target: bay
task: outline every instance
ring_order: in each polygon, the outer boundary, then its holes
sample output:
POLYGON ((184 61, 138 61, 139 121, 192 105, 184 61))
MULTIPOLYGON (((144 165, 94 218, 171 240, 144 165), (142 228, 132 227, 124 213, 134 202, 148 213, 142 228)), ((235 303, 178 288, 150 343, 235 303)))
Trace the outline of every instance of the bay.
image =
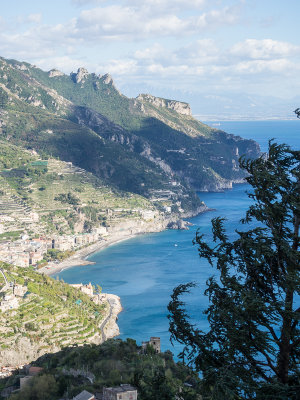
MULTIPOLYGON (((172 347, 168 330, 167 307, 174 287, 181 283, 196 282, 197 286, 186 298, 190 315, 204 331, 207 327, 206 317, 203 313, 209 302, 204 295, 207 280, 214 272, 205 260, 200 260, 197 253, 197 248, 192 243, 198 228, 209 238, 210 232, 210 220, 216 216, 221 216, 227 219, 226 225, 231 237, 235 236, 235 228, 241 229, 239 222, 251 202, 244 191, 251 189, 247 184, 235 185, 233 189, 220 193, 199 193, 200 198, 213 210, 190 219, 193 225, 189 231, 168 230, 163 232, 144 235, 119 243, 91 256, 89 260, 94 261, 95 265, 74 267, 61 272, 58 276, 68 283, 85 283, 100 284, 104 292, 118 294, 121 298, 123 311, 119 316, 120 337, 124 339, 130 337, 136 340, 139 344, 144 340, 149 340, 150 336, 160 336, 163 350, 169 349, 176 355, 181 350, 181 346, 177 344, 172 347)), ((221 122, 216 125, 210 121, 211 126, 248 139, 254 139, 260 144, 262 151, 267 151, 268 139, 275 138, 278 143, 286 143, 295 149, 300 149, 300 121, 231 121, 221 122)))

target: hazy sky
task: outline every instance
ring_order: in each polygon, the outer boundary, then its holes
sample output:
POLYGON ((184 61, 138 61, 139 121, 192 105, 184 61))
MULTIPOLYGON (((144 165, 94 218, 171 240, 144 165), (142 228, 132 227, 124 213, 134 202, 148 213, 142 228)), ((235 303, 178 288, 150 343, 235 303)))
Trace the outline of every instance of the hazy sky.
POLYGON ((0 56, 27 61, 47 70, 55 67, 68 74, 82 65, 90 71, 103 74, 107 72, 111 73, 118 87, 127 95, 134 96, 151 88, 153 94, 165 96, 181 92, 184 100, 191 94, 195 96, 233 96, 238 93, 261 96, 275 96, 287 99, 300 95, 300 27, 300 0, 104 0, 0 0, 0 56))

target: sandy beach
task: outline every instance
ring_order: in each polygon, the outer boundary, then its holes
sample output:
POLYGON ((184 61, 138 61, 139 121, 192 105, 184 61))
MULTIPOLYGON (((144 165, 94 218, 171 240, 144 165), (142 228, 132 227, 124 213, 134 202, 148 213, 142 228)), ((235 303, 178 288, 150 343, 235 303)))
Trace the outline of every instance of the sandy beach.
POLYGON ((65 269, 70 268, 75 266, 86 265, 90 265, 95 264, 85 259, 90 255, 106 248, 110 246, 129 239, 133 238, 138 235, 144 233, 129 234, 125 232, 122 236, 119 231, 118 233, 111 233, 108 237, 79 250, 73 255, 65 260, 59 263, 48 263, 46 266, 39 269, 38 272, 43 274, 50 275, 58 273, 65 269))
MULTIPOLYGON (((171 229, 188 229, 187 227, 189 223, 177 218, 172 221, 172 218, 167 219, 163 218, 150 223, 141 223, 134 226, 131 225, 128 229, 109 232, 108 236, 103 238, 97 242, 92 244, 77 251, 74 255, 59 263, 52 262, 47 264, 46 266, 39 269, 38 272, 48 275, 52 275, 61 272, 62 270, 76 266, 95 264, 85 259, 92 254, 100 251, 110 246, 135 237, 139 235, 161 231, 167 229, 171 222, 175 222, 175 226, 171 229)), ((186 213, 181 218, 188 218, 210 210, 205 204, 196 210, 196 212, 186 213)))

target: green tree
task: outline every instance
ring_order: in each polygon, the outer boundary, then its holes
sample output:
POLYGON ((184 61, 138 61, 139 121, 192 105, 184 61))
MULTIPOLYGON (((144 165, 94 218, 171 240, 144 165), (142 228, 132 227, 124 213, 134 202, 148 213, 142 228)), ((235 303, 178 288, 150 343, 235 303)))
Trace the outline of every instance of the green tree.
POLYGON ((8 96, 6 92, 1 88, 0 89, 0 109, 5 109, 8 102, 8 96))
POLYGON ((181 356, 186 356, 203 375, 203 393, 210 399, 299 399, 300 386, 299 377, 299 316, 300 312, 299 303, 300 286, 299 277, 299 231, 300 209, 300 151, 293 151, 287 146, 270 142, 268 157, 261 157, 255 160, 240 159, 241 166, 249 174, 246 179, 253 189, 248 195, 253 201, 242 222, 251 225, 247 231, 236 231, 237 239, 229 242, 224 225, 224 219, 216 218, 212 220, 213 242, 208 244, 198 229, 194 243, 198 246, 199 256, 206 259, 218 272, 218 276, 209 278, 205 293, 209 298, 210 304, 206 312, 210 328, 208 332, 203 332, 190 322, 185 303, 181 300, 181 295, 191 290, 195 283, 182 284, 175 289, 168 307, 169 313, 171 338, 178 341, 186 346, 181 356))
POLYGON ((10 397, 11 400, 53 400, 58 398, 58 386, 54 376, 45 374, 43 375, 34 377, 29 382, 19 393, 15 394, 10 397))

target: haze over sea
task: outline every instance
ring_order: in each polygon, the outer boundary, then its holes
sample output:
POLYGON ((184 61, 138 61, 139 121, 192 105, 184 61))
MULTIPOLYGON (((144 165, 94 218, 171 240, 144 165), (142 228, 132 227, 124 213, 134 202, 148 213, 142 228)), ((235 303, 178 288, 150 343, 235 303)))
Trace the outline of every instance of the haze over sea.
MULTIPOLYGON (((227 218, 226 226, 232 238, 236 228, 243 229, 239 221, 243 216, 250 203, 245 191, 251 189, 248 184, 235 185, 233 189, 220 193, 199 193, 200 198, 215 211, 207 212, 191 219, 193 226, 187 231, 170 230, 158 233, 144 235, 120 243, 91 256, 89 260, 94 261, 96 265, 75 267, 61 272, 58 276, 68 283, 85 283, 100 284, 105 292, 119 295, 124 309, 119 316, 118 323, 122 339, 129 337, 136 339, 139 344, 144 340, 148 340, 150 336, 161 336, 162 350, 170 349, 176 355, 182 346, 171 347, 168 329, 167 308, 173 288, 179 284, 194 281, 198 284, 197 288, 186 298, 191 316, 197 320, 200 328, 205 330, 207 326, 206 317, 202 314, 208 303, 207 298, 203 295, 206 285, 206 281, 215 271, 203 260, 198 257, 196 246, 193 246, 192 241, 198 228, 204 233, 209 235, 210 229, 210 222, 213 217, 220 216, 227 218)), ((266 151, 268 146, 268 140, 274 138, 279 143, 289 144, 293 149, 300 150, 300 121, 296 119, 292 121, 229 121, 217 123, 211 122, 207 124, 216 128, 249 139, 254 139, 260 144, 262 151, 266 151)))

